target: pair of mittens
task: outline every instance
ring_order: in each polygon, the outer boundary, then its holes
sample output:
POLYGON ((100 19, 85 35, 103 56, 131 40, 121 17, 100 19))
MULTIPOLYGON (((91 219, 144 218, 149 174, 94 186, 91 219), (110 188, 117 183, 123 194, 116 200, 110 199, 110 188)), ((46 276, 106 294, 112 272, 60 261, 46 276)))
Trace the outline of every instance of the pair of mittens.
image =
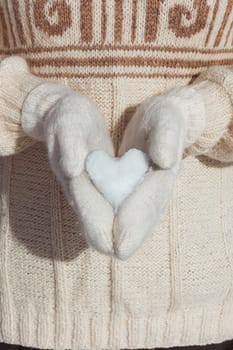
POLYGON ((100 252, 124 260, 133 255, 147 238, 151 236, 160 221, 170 197, 181 166, 184 151, 191 150, 197 153, 213 154, 217 158, 219 151, 219 140, 229 140, 223 136, 229 134, 229 124, 232 118, 232 105, 227 93, 218 83, 225 83, 229 73, 220 74, 211 68, 206 76, 214 80, 215 74, 217 83, 200 78, 194 85, 174 89, 159 96, 150 97, 141 103, 126 128, 117 158, 114 153, 112 142, 104 118, 95 103, 89 98, 61 84, 51 82, 31 74, 26 62, 22 57, 13 56, 3 59, 0 63, 0 98, 1 102, 0 155, 10 155, 20 151, 39 140, 46 144, 50 165, 61 185, 69 203, 77 214, 83 227, 82 232, 88 243, 100 252), (223 118, 216 118, 215 112, 216 108, 215 100, 222 100, 221 108, 224 112, 223 118))

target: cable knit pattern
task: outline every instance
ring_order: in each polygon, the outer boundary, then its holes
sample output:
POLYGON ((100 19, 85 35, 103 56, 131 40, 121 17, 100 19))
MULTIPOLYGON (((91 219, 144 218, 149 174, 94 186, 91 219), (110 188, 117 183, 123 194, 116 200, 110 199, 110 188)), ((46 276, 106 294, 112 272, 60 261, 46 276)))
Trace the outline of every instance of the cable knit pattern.
MULTIPOLYGON (((210 344, 233 338, 233 205, 232 126, 232 87, 233 75, 232 24, 233 18, 232 1, 182 0, 148 1, 120 0, 71 0, 15 1, 1 0, 0 5, 0 58, 18 54, 26 59, 34 76, 31 81, 26 70, 13 72, 0 68, 0 161, 0 341, 45 349, 66 350, 132 349, 210 344), (88 246, 83 238, 81 223, 67 202, 59 184, 50 168, 45 144, 34 140, 22 132, 20 116, 23 101, 28 92, 41 83, 41 78, 52 79, 88 96, 96 102, 104 116, 116 148, 119 146, 124 129, 136 109, 146 98, 167 92, 171 89, 189 85, 204 97, 207 118, 204 131, 193 145, 189 145, 172 197, 160 224, 154 231, 152 236, 135 255, 124 262, 99 253, 88 246), (215 158, 228 163, 219 163, 215 158)), ((195 117, 195 102, 186 108, 192 112, 189 131, 199 132, 195 117)))

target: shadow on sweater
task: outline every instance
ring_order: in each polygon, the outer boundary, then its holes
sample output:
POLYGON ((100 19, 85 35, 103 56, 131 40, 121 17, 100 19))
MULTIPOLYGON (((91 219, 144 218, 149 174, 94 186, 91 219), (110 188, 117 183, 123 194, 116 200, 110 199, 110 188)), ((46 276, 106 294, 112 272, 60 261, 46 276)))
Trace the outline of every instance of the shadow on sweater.
POLYGON ((9 217, 10 233, 26 247, 31 254, 44 258, 61 261, 70 261, 76 258, 86 250, 90 249, 82 234, 82 229, 76 214, 70 207, 55 176, 52 172, 49 165, 47 157, 47 151, 42 143, 38 143, 33 146, 12 157, 11 176, 10 186, 11 192, 10 201, 11 201, 9 217))
POLYGON ((202 155, 197 157, 198 160, 208 167, 221 168, 227 167, 229 166, 233 166, 233 162, 221 162, 217 160, 212 159, 204 155, 202 155))

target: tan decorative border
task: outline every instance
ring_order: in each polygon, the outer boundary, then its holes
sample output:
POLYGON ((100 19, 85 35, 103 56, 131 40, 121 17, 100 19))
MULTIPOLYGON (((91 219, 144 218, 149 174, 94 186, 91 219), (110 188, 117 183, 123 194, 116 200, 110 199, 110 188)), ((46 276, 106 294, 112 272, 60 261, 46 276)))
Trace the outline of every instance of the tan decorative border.
POLYGON ((221 0, 216 0, 215 6, 214 7, 212 19, 209 26, 209 31, 208 31, 205 43, 205 47, 207 45, 211 34, 212 30, 214 26, 214 24, 216 17, 219 6, 219 1, 221 0))
POLYGON ((225 12, 223 20, 220 27, 214 43, 214 47, 219 46, 220 43, 223 35, 224 33, 225 28, 229 17, 232 12, 233 8, 233 0, 228 0, 228 1, 225 12))
POLYGON ((180 52, 187 53, 185 52, 200 53, 208 54, 229 53, 233 53, 233 47, 229 49, 229 48, 214 49, 210 48, 200 48, 184 47, 158 46, 150 44, 150 45, 143 44, 141 45, 113 45, 107 44, 109 45, 72 45, 44 47, 35 47, 4 49, 0 49, 0 54, 16 54, 37 53, 42 52, 65 51, 73 50, 80 51, 87 51, 92 50, 90 51, 120 50, 124 50, 128 51, 130 50, 137 51, 135 50, 157 51, 172 52, 177 53, 175 52, 180 52))
POLYGON ((173 79, 177 79, 181 78, 186 79, 191 79, 193 75, 192 73, 187 74, 177 73, 165 74, 167 73, 152 73, 148 74, 142 73, 107 73, 105 74, 96 72, 94 73, 82 73, 78 72, 70 73, 59 72, 53 73, 41 73, 40 71, 39 75, 44 78, 65 78, 69 79, 76 78, 113 78, 117 76, 118 77, 131 78, 156 78, 173 79))
POLYGON ((47 58, 35 59, 29 58, 28 60, 29 64, 35 67, 48 66, 60 67, 64 66, 89 67, 107 67, 120 66, 124 67, 133 66, 146 67, 144 66, 159 67, 182 68, 190 69, 209 66, 218 65, 228 65, 233 64, 233 57, 230 59, 201 60, 164 59, 157 58, 131 57, 119 57, 109 57, 97 58, 93 57, 89 58, 68 58, 64 57, 60 58, 47 58))
POLYGON ((232 29, 231 25, 233 18, 233 0, 214 0, 210 3, 206 0, 177 1, 153 0, 140 1, 134 0, 105 0, 101 1, 95 0, 77 0, 73 1, 63 0, 42 0, 38 1, 26 0, 1 0, 0 5, 0 14, 2 25, 1 45, 7 49, 39 45, 43 46, 47 43, 52 42, 59 45, 67 37, 71 45, 78 44, 83 47, 87 45, 99 45, 103 49, 107 48, 106 44, 111 43, 113 46, 127 44, 131 45, 143 43, 147 45, 154 45, 170 39, 176 45, 189 45, 189 38, 196 36, 192 41, 193 45, 205 47, 209 45, 224 48, 224 45, 230 45, 229 40, 232 29), (164 16, 165 12, 169 16, 164 16))

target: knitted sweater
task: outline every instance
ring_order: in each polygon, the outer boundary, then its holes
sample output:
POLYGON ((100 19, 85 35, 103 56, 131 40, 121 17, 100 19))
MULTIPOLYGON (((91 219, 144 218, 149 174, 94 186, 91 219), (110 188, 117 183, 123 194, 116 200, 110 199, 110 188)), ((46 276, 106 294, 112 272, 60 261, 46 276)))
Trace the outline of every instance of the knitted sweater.
MULTIPOLYGON (((28 75, 21 69, 10 72, 0 65, 0 201, 1 207, 0 236, 0 341, 48 349, 105 349, 165 347, 216 343, 233 338, 233 81, 233 0, 137 0, 50 0, 0 0, 0 57, 18 54, 26 58, 35 76, 28 75), (32 139, 23 132, 21 125, 21 109, 25 97, 40 81, 41 77, 59 81, 89 96, 97 102, 105 117, 116 148, 119 143, 126 124, 137 106, 146 98, 166 91, 173 87, 194 83, 204 96, 207 115, 206 127, 195 144, 186 149, 181 171, 172 197, 161 222, 152 236, 133 257, 125 262, 100 254, 87 245, 83 238, 78 218, 68 204, 58 183, 49 166, 45 144, 32 139)), ((189 110, 195 115, 194 103, 189 110)))

